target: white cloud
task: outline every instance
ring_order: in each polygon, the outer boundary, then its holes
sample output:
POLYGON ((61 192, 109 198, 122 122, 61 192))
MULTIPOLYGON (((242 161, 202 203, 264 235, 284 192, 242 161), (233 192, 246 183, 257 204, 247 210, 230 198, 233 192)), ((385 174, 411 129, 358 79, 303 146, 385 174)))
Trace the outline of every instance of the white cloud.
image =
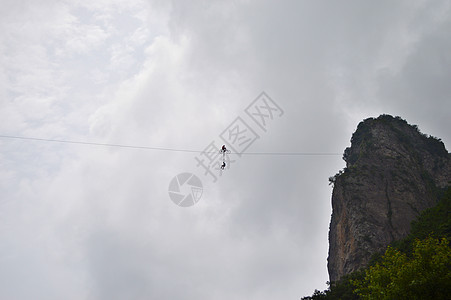
MULTIPOLYGON (((294 1, 281 4, 247 1, 228 3, 141 1, 93 1, 33 3, 3 2, 1 11, 0 34, 0 132, 7 134, 174 148, 203 149, 229 125, 263 89, 284 109, 285 113, 252 147, 251 151, 341 152, 348 145, 351 134, 360 120, 373 114, 396 112, 430 128, 426 133, 447 135, 445 124, 450 92, 445 83, 449 70, 449 6, 431 6, 425 2, 373 3, 350 2, 346 5, 294 1)), ((325 287, 328 224, 330 216, 330 188, 326 179, 344 165, 340 157, 289 157, 243 156, 214 184, 196 167, 195 154, 5 140, 1 138, 0 167, 1 208, 0 235, 4 245, 0 253, 0 298, 30 298, 57 299, 71 294, 74 299, 175 298, 253 299, 296 298, 325 287), (168 182, 179 172, 197 172, 204 184, 204 196, 194 208, 182 209, 172 203, 167 194, 168 182)))

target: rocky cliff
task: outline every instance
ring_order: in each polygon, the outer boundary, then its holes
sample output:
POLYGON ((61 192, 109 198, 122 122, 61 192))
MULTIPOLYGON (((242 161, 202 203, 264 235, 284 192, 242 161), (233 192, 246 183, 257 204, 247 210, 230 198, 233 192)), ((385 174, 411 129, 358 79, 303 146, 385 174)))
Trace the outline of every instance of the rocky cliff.
POLYGON ((332 215, 329 234, 329 246, 328 269, 331 282, 338 280, 343 276, 365 266, 369 261, 373 253, 382 251, 391 242, 404 237, 409 233, 411 221, 423 210, 432 206, 436 203, 440 189, 451 185, 451 157, 440 140, 420 133, 418 128, 397 117, 382 115, 376 119, 370 118, 360 123, 351 140, 351 146, 345 150, 343 158, 346 162, 346 168, 329 179, 334 185, 332 197, 332 215))

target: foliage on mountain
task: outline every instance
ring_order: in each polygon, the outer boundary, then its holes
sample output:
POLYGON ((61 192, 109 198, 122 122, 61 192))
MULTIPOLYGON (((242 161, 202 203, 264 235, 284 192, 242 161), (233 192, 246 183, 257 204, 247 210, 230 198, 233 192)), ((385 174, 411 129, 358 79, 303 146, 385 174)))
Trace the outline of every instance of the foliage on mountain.
POLYGON ((451 248, 449 244, 451 237, 451 186, 443 192, 437 205, 422 212, 418 218, 412 222, 410 234, 404 239, 394 242, 386 249, 385 254, 374 254, 369 267, 344 276, 338 281, 329 283, 329 288, 323 291, 316 290, 312 296, 303 297, 302 300, 333 299, 445 299, 451 294, 451 248))
POLYGON ((451 249, 446 238, 441 239, 429 237, 423 240, 414 240, 412 256, 410 256, 390 246, 388 248, 383 257, 381 262, 365 270, 365 278, 358 280, 351 280, 351 283, 356 287, 355 292, 364 299, 445 299, 451 295, 451 249))
POLYGON ((443 194, 437 205, 422 212, 418 219, 413 221, 411 225, 411 232, 407 237, 399 241, 394 242, 392 246, 401 251, 408 254, 412 253, 413 240, 418 239, 423 239, 429 236, 440 237, 445 237, 449 242, 451 239, 451 188, 448 188, 443 194))

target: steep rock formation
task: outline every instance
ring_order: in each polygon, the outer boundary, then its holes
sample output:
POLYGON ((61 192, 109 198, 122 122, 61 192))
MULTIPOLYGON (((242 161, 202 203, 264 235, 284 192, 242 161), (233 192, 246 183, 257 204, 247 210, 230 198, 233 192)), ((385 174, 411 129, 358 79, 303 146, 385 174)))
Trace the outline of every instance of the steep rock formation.
POLYGON ((391 242, 404 237, 409 233, 411 221, 423 210, 436 204, 439 189, 451 185, 451 157, 440 140, 420 133, 416 126, 409 125, 404 119, 383 115, 376 119, 370 118, 360 123, 351 140, 351 147, 345 150, 343 158, 346 162, 346 169, 330 178, 334 185, 332 197, 332 215, 329 234, 329 246, 328 269, 331 283, 346 275, 367 265, 373 253, 382 251, 391 242))

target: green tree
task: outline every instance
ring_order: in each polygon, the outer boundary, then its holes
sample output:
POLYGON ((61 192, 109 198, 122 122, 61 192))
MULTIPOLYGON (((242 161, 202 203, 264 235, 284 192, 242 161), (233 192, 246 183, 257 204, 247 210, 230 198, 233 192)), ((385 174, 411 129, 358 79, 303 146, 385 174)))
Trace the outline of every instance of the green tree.
POLYGON ((451 293, 451 249, 446 238, 440 239, 429 237, 422 241, 416 240, 414 244, 412 256, 410 257, 403 253, 389 246, 382 259, 382 261, 371 267, 366 270, 364 279, 351 282, 357 287, 355 291, 364 299, 447 299, 451 293))

